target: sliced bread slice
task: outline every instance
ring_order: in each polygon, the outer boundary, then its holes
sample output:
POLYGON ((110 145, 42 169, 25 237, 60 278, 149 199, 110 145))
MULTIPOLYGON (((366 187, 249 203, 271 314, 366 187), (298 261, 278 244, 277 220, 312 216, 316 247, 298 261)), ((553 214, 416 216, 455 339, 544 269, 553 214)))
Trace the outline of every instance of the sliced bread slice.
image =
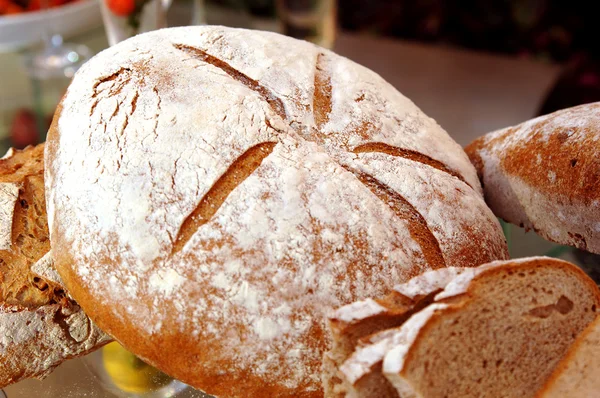
MULTIPOLYGON (((426 272, 410 280, 406 283, 396 286, 392 292, 382 299, 369 299, 355 302, 337 309, 329 319, 329 325, 333 342, 331 350, 324 354, 324 381, 325 396, 330 398, 347 396, 376 397, 382 398, 388 396, 384 392, 388 384, 380 371, 383 355, 377 358, 372 357, 372 367, 365 366, 361 367, 361 375, 355 372, 345 373, 349 369, 341 368, 342 364, 349 358, 358 346, 365 346, 373 343, 376 336, 370 337, 375 333, 399 326, 407 320, 411 315, 425 307, 433 301, 435 294, 439 293, 449 282, 462 272, 466 268, 449 267, 426 272), (368 386, 378 386, 373 389, 368 386)), ((392 389, 388 393, 396 391, 392 389)))
POLYGON ((383 372, 402 397, 532 397, 542 387, 577 336, 596 318, 600 300, 600 291, 590 278, 576 266, 564 261, 542 257, 496 262, 465 271, 449 283, 445 289, 435 297, 435 303, 413 316, 400 327, 395 338, 397 344, 384 355, 383 372))
POLYGON ((600 396, 600 317, 597 317, 595 321, 580 335, 561 361, 544 387, 538 394, 538 398, 562 398, 566 397, 577 398, 596 398, 600 396))

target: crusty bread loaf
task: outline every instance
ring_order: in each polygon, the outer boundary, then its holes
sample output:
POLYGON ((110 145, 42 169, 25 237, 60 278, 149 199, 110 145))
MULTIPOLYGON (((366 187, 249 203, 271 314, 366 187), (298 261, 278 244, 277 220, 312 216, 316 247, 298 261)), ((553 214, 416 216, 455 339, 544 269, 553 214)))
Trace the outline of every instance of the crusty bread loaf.
POLYGON ((559 260, 540 257, 493 263, 465 271, 436 296, 434 303, 414 315, 387 339, 393 340, 393 348, 387 347, 382 371, 402 397, 533 397, 543 385, 577 336, 596 318, 600 300, 600 291, 593 281, 575 265, 559 260))
POLYGON ((230 397, 322 396, 321 375, 322 355, 329 345, 325 319, 332 309, 362 298, 382 296, 396 284, 429 269, 452 265, 468 267, 507 256, 505 242, 497 221, 483 201, 477 176, 464 152, 436 123, 373 72, 314 45, 271 33, 215 27, 191 27, 161 30, 137 36, 101 52, 78 71, 50 127, 46 149, 49 222, 57 269, 71 293, 96 322, 133 352, 169 374, 211 394, 230 397))
POLYGON ((108 337, 98 330, 77 305, 67 295, 52 269, 44 196, 43 167, 43 144, 20 151, 11 150, 0 162, 0 371, 0 388, 28 377, 42 378, 66 359, 85 354, 109 341, 108 337))
POLYGON ((476 140, 465 149, 478 171, 484 190, 486 201, 496 215, 511 223, 534 230, 544 238, 562 244, 571 245, 590 252, 600 253, 600 163, 600 103, 593 103, 563 110, 528 121, 516 126, 493 132, 476 140))
POLYGON ((343 397, 382 398, 390 394, 394 397, 395 391, 381 373, 381 364, 383 356, 374 355, 369 358, 370 364, 362 367, 360 372, 346 373, 340 369, 346 360, 351 356, 358 346, 368 345, 373 342, 371 336, 378 332, 402 325, 410 316, 432 303, 435 294, 443 290, 450 281, 463 272, 466 268, 449 267, 426 272, 413 278, 406 283, 395 286, 393 291, 382 299, 368 299, 352 303, 337 309, 329 319, 329 326, 332 337, 332 349, 324 354, 324 367, 323 378, 325 397, 343 397))
POLYGON ((561 361, 544 387, 538 393, 537 398, 597 398, 600 394, 600 317, 597 317, 595 321, 583 332, 579 335, 564 357, 561 361))

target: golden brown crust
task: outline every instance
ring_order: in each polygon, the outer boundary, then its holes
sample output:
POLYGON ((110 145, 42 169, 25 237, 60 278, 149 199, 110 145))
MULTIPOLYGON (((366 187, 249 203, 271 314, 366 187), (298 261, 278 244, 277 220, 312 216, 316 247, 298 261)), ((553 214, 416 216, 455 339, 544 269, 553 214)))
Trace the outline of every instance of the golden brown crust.
POLYGON ((480 154, 481 150, 484 148, 485 140, 485 136, 483 136, 478 138, 465 147, 465 151, 469 157, 470 161, 474 166, 477 172, 477 174, 485 194, 485 188, 483 176, 484 164, 480 154))
POLYGON ((58 271, 72 294, 101 326, 135 354, 181 380, 218 396, 320 396, 321 355, 329 346, 324 317, 330 309, 366 296, 383 294, 397 282, 455 260, 466 266, 506 256, 506 248, 497 221, 482 201, 474 170, 464 154, 441 128, 376 75, 325 50, 270 34, 210 27, 151 32, 105 51, 79 71, 50 130, 46 155, 49 217, 58 271), (401 150, 352 152, 353 148, 375 141, 401 150), (364 172, 380 182, 372 184, 355 177, 364 172), (458 211, 442 216, 439 205, 458 211), (478 240, 459 231, 472 231, 478 240))
POLYGON ((600 103, 593 103, 563 110, 528 121, 516 126, 497 131, 479 138, 464 148, 476 168, 483 187, 486 201, 495 214, 509 222, 536 231, 545 238, 558 243, 572 245, 587 251, 600 252, 600 156, 600 103))

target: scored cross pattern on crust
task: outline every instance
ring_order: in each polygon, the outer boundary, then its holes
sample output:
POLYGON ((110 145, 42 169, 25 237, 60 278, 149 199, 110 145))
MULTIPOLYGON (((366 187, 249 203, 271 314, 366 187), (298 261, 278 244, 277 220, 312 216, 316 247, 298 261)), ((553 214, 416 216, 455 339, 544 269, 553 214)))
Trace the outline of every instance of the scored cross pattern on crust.
MULTIPOLYGON (((172 249, 172 253, 179 252, 200 227, 209 221, 233 190, 249 177, 272 152, 276 146, 276 142, 266 142, 252 147, 242 154, 215 183, 204 196, 196 208, 187 217, 180 228, 172 249)), ((339 163, 329 152, 331 159, 349 172, 375 196, 389 207, 395 215, 407 222, 410 235, 421 248, 425 260, 432 269, 445 267, 445 261, 438 241, 421 213, 399 193, 373 176, 348 165, 339 163)), ((328 61, 326 53, 319 53, 316 60, 314 81, 313 114, 316 129, 312 129, 313 136, 301 135, 304 139, 320 143, 327 139, 321 130, 328 121, 332 110, 332 87, 331 76, 328 72, 328 61)), ((176 44, 175 48, 202 62, 216 67, 240 83, 259 94, 283 121, 289 122, 283 102, 270 90, 222 60, 217 58, 198 48, 186 45, 176 44)), ((356 154, 367 153, 381 153, 410 160, 436 169, 458 179, 470 187, 462 175, 441 162, 417 151, 396 147, 380 142, 374 142, 359 145, 351 151, 356 154)), ((270 120, 266 120, 267 125, 271 126, 270 120)))
POLYGON ((359 145, 353 149, 353 153, 370 153, 377 152, 400 157, 430 166, 457 178, 466 184, 470 186, 460 174, 446 166, 445 164, 417 151, 410 150, 396 147, 384 143, 376 142, 359 145))
POLYGON ((209 54, 204 51, 194 47, 185 45, 175 45, 175 48, 182 51, 195 58, 212 65, 220 69, 235 80, 243 84, 252 90, 260 94, 273 110, 277 114, 284 119, 286 118, 285 109, 282 101, 266 88, 253 79, 235 69, 225 62, 209 54))

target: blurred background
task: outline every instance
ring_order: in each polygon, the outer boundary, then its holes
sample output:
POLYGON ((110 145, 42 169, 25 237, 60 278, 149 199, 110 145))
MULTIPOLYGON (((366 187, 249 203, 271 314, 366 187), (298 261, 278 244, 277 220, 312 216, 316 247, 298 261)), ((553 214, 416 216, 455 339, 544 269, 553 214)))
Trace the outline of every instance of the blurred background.
MULTIPOLYGON (((10 146, 20 148, 43 141, 56 106, 77 69, 96 53, 135 34, 167 26, 213 24, 274 31, 313 42, 333 50, 377 72, 441 124, 458 143, 465 145, 482 134, 566 107, 600 100, 600 59, 598 3, 579 0, 209 0, 0 0, 0 150, 3 154, 10 146)), ((5 389, 10 397, 80 397, 142 396, 146 397, 201 396, 176 383, 114 346, 83 361, 69 361, 44 382, 26 381, 5 389)), ((551 244, 521 229, 504 225, 512 257, 543 254, 562 257, 578 263, 600 282, 600 263, 597 256, 551 244)))
POLYGON ((595 21, 598 7, 595 2, 555 0, 266 0, 175 0, 172 5, 170 0, 0 0, 0 151, 11 145, 20 147, 43 140, 46 129, 56 104, 74 72, 91 56, 106 47, 137 33, 162 27, 198 24, 214 24, 275 31, 312 41, 363 63, 380 73, 434 117, 461 143, 473 135, 565 107, 600 100, 600 46, 597 42, 599 28, 595 21), (529 114, 510 115, 511 110, 490 102, 487 108, 476 107, 453 116, 446 105, 458 95, 480 96, 486 103, 494 98, 512 95, 516 104, 524 101, 529 114), (473 121, 470 112, 484 112, 490 123, 480 122, 483 115, 477 114, 473 121), (482 76, 490 83, 479 85, 482 76), (520 90, 512 91, 513 86, 521 86, 520 90))
MULTIPOLYGON (((555 0, 182 0, 0 0, 0 153, 13 146, 18 148, 43 141, 56 106, 76 70, 91 56, 109 46, 138 33, 167 26, 213 24, 274 31, 314 42, 350 58, 376 71, 440 123, 459 144, 466 145, 479 135, 566 107, 600 100, 600 47, 598 43, 597 2, 555 0)), ((521 255, 517 238, 512 250, 521 255)))

